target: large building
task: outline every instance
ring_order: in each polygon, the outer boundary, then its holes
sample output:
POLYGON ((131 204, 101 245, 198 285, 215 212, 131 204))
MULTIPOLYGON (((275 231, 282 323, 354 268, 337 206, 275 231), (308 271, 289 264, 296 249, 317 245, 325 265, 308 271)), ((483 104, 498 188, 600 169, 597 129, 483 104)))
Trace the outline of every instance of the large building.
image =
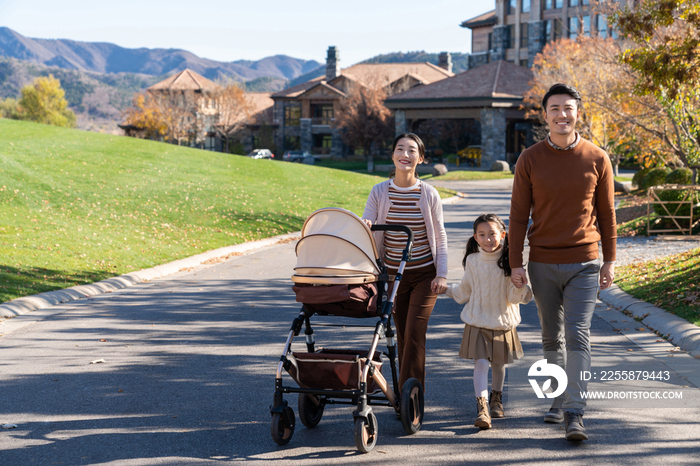
POLYGON ((346 155, 348 147, 342 141, 340 130, 332 124, 339 109, 341 99, 345 98, 350 88, 355 85, 382 89, 390 96, 418 86, 430 84, 452 76, 450 55, 446 54, 441 55, 441 60, 438 66, 428 63, 403 63, 357 64, 344 69, 340 68, 339 51, 332 46, 328 49, 325 75, 319 77, 276 93, 271 96, 274 101, 274 115, 275 145, 277 151, 300 149, 317 154, 326 154, 334 156, 346 155))
POLYGON ((526 67, 531 67, 535 56, 543 49, 546 43, 563 37, 574 38, 582 34, 586 35, 595 34, 606 37, 614 34, 607 20, 608 13, 615 7, 631 4, 633 0, 496 0, 494 10, 463 22, 461 26, 472 30, 472 53, 469 59, 469 67, 473 68, 492 61, 503 60, 526 67))

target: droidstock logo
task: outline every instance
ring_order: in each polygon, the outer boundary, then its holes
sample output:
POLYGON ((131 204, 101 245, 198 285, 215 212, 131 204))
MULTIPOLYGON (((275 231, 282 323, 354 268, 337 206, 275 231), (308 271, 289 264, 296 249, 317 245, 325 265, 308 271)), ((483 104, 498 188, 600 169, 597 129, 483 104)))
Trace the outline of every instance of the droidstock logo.
POLYGON ((568 383, 568 378, 564 370, 556 364, 549 364, 546 359, 542 359, 535 362, 530 368, 528 372, 528 376, 533 377, 549 377, 544 382, 541 388, 536 379, 528 379, 534 390, 538 398, 555 398, 563 393, 568 383), (553 392, 545 394, 544 392, 551 387, 551 377, 554 377, 557 381, 557 389, 553 392))

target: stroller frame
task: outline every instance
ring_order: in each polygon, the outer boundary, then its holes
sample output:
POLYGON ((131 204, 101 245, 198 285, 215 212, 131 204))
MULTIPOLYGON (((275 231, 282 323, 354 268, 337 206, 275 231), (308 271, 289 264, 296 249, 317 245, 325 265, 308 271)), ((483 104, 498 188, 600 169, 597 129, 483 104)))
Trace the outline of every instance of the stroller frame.
POLYGON ((394 302, 406 263, 410 259, 413 242, 413 233, 409 227, 402 225, 380 225, 371 226, 371 231, 393 231, 406 233, 407 240, 391 292, 386 295, 390 278, 380 258, 375 258, 380 272, 377 281, 379 285, 377 308, 379 317, 361 375, 358 389, 345 389, 341 390, 305 388, 283 385, 282 370, 288 370, 292 364, 288 358, 294 338, 304 329, 307 352, 314 353, 315 343, 311 321, 314 311, 308 310, 303 304, 297 317, 293 320, 276 373, 274 398, 270 411, 272 415, 271 434, 274 441, 282 446, 291 440, 295 426, 294 412, 282 395, 286 393, 299 393, 299 413, 302 423, 309 428, 315 427, 320 421, 326 404, 345 404, 358 406, 353 412, 355 441, 358 450, 364 453, 371 451, 376 444, 378 436, 378 424, 371 405, 392 406, 400 418, 405 431, 409 434, 418 433, 422 424, 424 408, 423 389, 419 381, 414 378, 407 380, 400 391, 398 386, 397 355, 395 333, 391 323, 394 302), (386 337, 392 384, 392 388, 380 371, 376 370, 373 360, 380 339, 386 337), (382 394, 368 394, 368 382, 370 377, 381 390, 382 394))

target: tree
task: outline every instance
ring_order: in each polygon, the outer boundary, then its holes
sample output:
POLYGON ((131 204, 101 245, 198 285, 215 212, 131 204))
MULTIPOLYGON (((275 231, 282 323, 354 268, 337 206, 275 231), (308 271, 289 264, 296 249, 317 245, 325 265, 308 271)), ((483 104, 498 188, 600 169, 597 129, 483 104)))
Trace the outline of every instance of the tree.
POLYGON ((229 138, 239 131, 245 124, 251 113, 251 105, 246 97, 243 89, 237 85, 232 84, 225 87, 214 96, 218 111, 218 121, 215 126, 217 133, 221 136, 224 141, 224 152, 228 153, 229 149, 229 138))
POLYGON ((339 111, 335 118, 335 125, 340 128, 343 139, 348 144, 360 146, 363 150, 367 162, 368 172, 373 172, 374 168, 373 157, 373 148, 381 146, 394 135, 394 120, 390 112, 383 104, 387 92, 380 88, 372 88, 356 84, 349 87, 345 97, 340 103, 339 111))
MULTIPOLYGON (((626 64, 620 63, 618 57, 621 52, 620 42, 610 39, 580 36, 577 40, 561 39, 549 44, 534 58, 532 87, 525 95, 525 103, 531 109, 530 114, 537 112, 542 98, 552 84, 563 82, 576 87, 582 95, 582 115, 579 121, 579 132, 606 151, 609 155, 617 173, 620 157, 629 155, 633 148, 643 150, 638 158, 658 157, 659 152, 663 152, 663 144, 659 134, 651 134, 644 128, 663 127, 664 115, 653 100, 633 93, 635 74, 626 64), (641 145, 635 142, 644 138, 641 133, 646 133, 647 144, 641 145)), ((543 138, 547 132, 543 119, 541 123, 546 130, 539 136, 543 138)))
POLYGON ((144 136, 149 139, 157 139, 166 134, 168 130, 165 116, 162 107, 155 97, 147 93, 136 94, 133 100, 133 105, 125 113, 125 121, 127 124, 144 130, 144 136))
POLYGON ((614 14, 613 21, 622 35, 632 41, 633 45, 620 54, 621 61, 630 66, 637 74, 635 93, 641 96, 653 96, 664 112, 669 124, 669 131, 661 131, 657 128, 648 127, 647 131, 660 137, 686 167, 700 163, 700 92, 698 88, 700 81, 700 4, 695 0, 644 0, 636 5, 634 10, 625 9, 614 14))
POLYGON ((17 115, 19 119, 57 126, 66 127, 74 127, 76 122, 76 116, 68 107, 64 91, 61 87, 60 82, 51 75, 47 77, 37 77, 32 84, 22 88, 21 95, 17 108, 17 115))

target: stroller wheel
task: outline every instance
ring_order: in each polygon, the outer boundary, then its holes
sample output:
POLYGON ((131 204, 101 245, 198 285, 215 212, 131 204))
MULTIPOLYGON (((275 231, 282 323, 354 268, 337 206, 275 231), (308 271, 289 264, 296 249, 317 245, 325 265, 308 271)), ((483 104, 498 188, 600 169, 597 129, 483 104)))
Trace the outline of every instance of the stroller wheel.
POLYGON ((405 382, 401 392, 400 407, 400 412, 402 424, 404 429, 407 434, 414 434, 420 430, 422 425, 424 413, 424 396, 422 387, 419 381, 414 378, 410 378, 405 382))
POLYGON ((317 426, 323 416, 324 406, 318 398, 314 395, 308 395, 300 392, 298 400, 298 404, 299 416, 302 424, 308 428, 313 428, 317 426), (317 405, 311 397, 314 397, 320 403, 317 405))
POLYGON ((375 447, 378 436, 378 424, 375 416, 372 412, 368 412, 367 418, 361 417, 355 418, 354 435, 356 447, 361 453, 368 453, 375 447))
POLYGON ((283 413, 273 413, 271 423, 271 435, 274 441, 279 445, 286 445, 291 439, 294 432, 295 423, 294 420, 294 413, 292 409, 286 406, 283 413))

